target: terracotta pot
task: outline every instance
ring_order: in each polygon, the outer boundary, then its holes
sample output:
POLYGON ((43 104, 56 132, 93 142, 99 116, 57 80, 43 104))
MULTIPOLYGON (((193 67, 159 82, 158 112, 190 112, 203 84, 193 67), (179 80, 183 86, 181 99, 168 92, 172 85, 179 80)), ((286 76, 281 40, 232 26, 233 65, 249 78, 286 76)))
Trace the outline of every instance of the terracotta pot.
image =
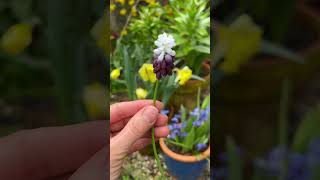
POLYGON ((164 153, 164 157, 166 165, 170 174, 178 179, 197 179, 203 172, 206 167, 207 163, 206 157, 207 159, 210 155, 210 146, 208 147, 206 151, 202 152, 198 157, 194 156, 184 155, 178 154, 170 150, 164 141, 164 138, 161 138, 159 142, 161 148, 164 153))
POLYGON ((165 145, 164 138, 160 138, 159 143, 161 148, 164 153, 173 159, 177 161, 183 162, 186 163, 194 163, 205 159, 210 156, 210 146, 205 150, 207 151, 202 152, 198 157, 198 159, 196 156, 184 155, 178 154, 170 150, 166 144, 165 145))
POLYGON ((172 96, 169 102, 169 104, 173 106, 176 109, 180 109, 180 106, 183 105, 189 109, 192 109, 196 107, 196 100, 199 86, 203 90, 209 87, 210 83, 210 66, 209 62, 204 62, 202 65, 202 71, 204 72, 205 76, 201 77, 206 81, 194 80, 195 79, 190 80, 184 85, 178 88, 174 94, 172 96))

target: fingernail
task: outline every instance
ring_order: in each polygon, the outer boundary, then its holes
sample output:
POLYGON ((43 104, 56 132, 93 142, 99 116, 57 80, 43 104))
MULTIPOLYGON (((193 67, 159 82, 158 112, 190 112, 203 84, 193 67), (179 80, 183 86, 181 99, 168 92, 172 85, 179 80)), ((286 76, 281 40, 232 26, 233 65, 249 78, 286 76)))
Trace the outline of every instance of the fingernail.
POLYGON ((144 118, 148 120, 151 123, 155 122, 159 113, 157 108, 153 106, 150 106, 146 107, 146 108, 143 113, 144 118))

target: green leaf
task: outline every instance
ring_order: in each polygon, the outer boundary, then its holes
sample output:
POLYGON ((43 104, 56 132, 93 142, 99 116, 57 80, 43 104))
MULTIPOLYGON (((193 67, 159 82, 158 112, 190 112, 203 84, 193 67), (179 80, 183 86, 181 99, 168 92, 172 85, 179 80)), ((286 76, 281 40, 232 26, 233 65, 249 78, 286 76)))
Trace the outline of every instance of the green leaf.
POLYGON ((285 48, 267 41, 265 40, 264 39, 261 43, 260 48, 260 52, 279 57, 287 59, 297 63, 302 64, 304 63, 304 59, 296 54, 285 48))
POLYGON ((206 109, 209 104, 210 106, 210 94, 207 96, 206 97, 203 101, 201 108, 202 109, 206 109))
POLYGON ((206 45, 210 46, 210 36, 207 36, 207 37, 201 39, 198 41, 206 45))
MULTIPOLYGON (((183 144, 184 144, 189 147, 193 147, 195 138, 195 130, 193 126, 192 128, 189 132, 187 136, 186 136, 183 144)), ((191 149, 184 147, 182 150, 185 152, 189 151, 191 149)))
POLYGON ((199 52, 203 53, 210 54, 210 47, 209 46, 197 45, 199 46, 195 46, 194 49, 199 52))
POLYGON ((242 167, 240 158, 237 151, 236 145, 231 137, 227 137, 227 153, 229 158, 228 160, 229 178, 231 180, 241 180, 242 178, 242 167))
POLYGON ((298 152, 304 152, 312 139, 313 139, 320 136, 320 130, 319 132, 320 126, 320 105, 314 109, 307 113, 305 116, 302 120, 298 128, 294 138, 293 141, 293 146, 292 144, 293 151, 298 152))
POLYGON ((127 47, 125 46, 119 46, 121 47, 120 51, 121 51, 124 63, 124 73, 125 81, 127 82, 128 94, 130 100, 135 100, 136 98, 135 94, 136 86, 136 72, 134 72, 134 65, 133 61, 131 61, 128 54, 127 47))

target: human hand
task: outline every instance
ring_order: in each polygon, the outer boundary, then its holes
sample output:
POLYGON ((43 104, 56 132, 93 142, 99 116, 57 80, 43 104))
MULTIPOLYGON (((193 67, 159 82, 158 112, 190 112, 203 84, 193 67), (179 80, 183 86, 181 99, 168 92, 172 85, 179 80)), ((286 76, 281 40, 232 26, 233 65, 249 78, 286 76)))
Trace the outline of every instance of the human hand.
POLYGON ((152 127, 155 127, 155 136, 158 140, 158 138, 165 137, 169 134, 169 130, 166 125, 168 120, 168 117, 159 113, 162 108, 163 108, 163 104, 157 101, 155 108, 152 104, 152 100, 140 100, 136 101, 117 103, 110 106, 110 170, 110 174, 111 180, 117 179, 120 175, 123 161, 126 156, 131 153, 141 149, 152 142, 151 135, 151 131, 152 127))
POLYGON ((21 180, 39 180, 45 179, 49 180, 68 179, 72 180, 77 179, 108 179, 107 170, 107 160, 106 135, 106 121, 95 121, 71 126, 42 128, 31 130, 24 130, 0 139, 0 179, 21 180))

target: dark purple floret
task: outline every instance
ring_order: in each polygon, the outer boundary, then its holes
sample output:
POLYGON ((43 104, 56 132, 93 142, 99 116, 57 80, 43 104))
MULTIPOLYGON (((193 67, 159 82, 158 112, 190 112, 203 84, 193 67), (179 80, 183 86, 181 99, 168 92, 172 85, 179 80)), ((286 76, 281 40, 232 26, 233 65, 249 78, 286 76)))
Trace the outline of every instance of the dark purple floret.
POLYGON ((163 60, 158 60, 158 57, 156 56, 154 56, 153 63, 154 72, 156 75, 157 79, 161 79, 163 77, 170 75, 172 75, 172 71, 174 67, 174 61, 175 57, 168 54, 166 54, 163 60))

